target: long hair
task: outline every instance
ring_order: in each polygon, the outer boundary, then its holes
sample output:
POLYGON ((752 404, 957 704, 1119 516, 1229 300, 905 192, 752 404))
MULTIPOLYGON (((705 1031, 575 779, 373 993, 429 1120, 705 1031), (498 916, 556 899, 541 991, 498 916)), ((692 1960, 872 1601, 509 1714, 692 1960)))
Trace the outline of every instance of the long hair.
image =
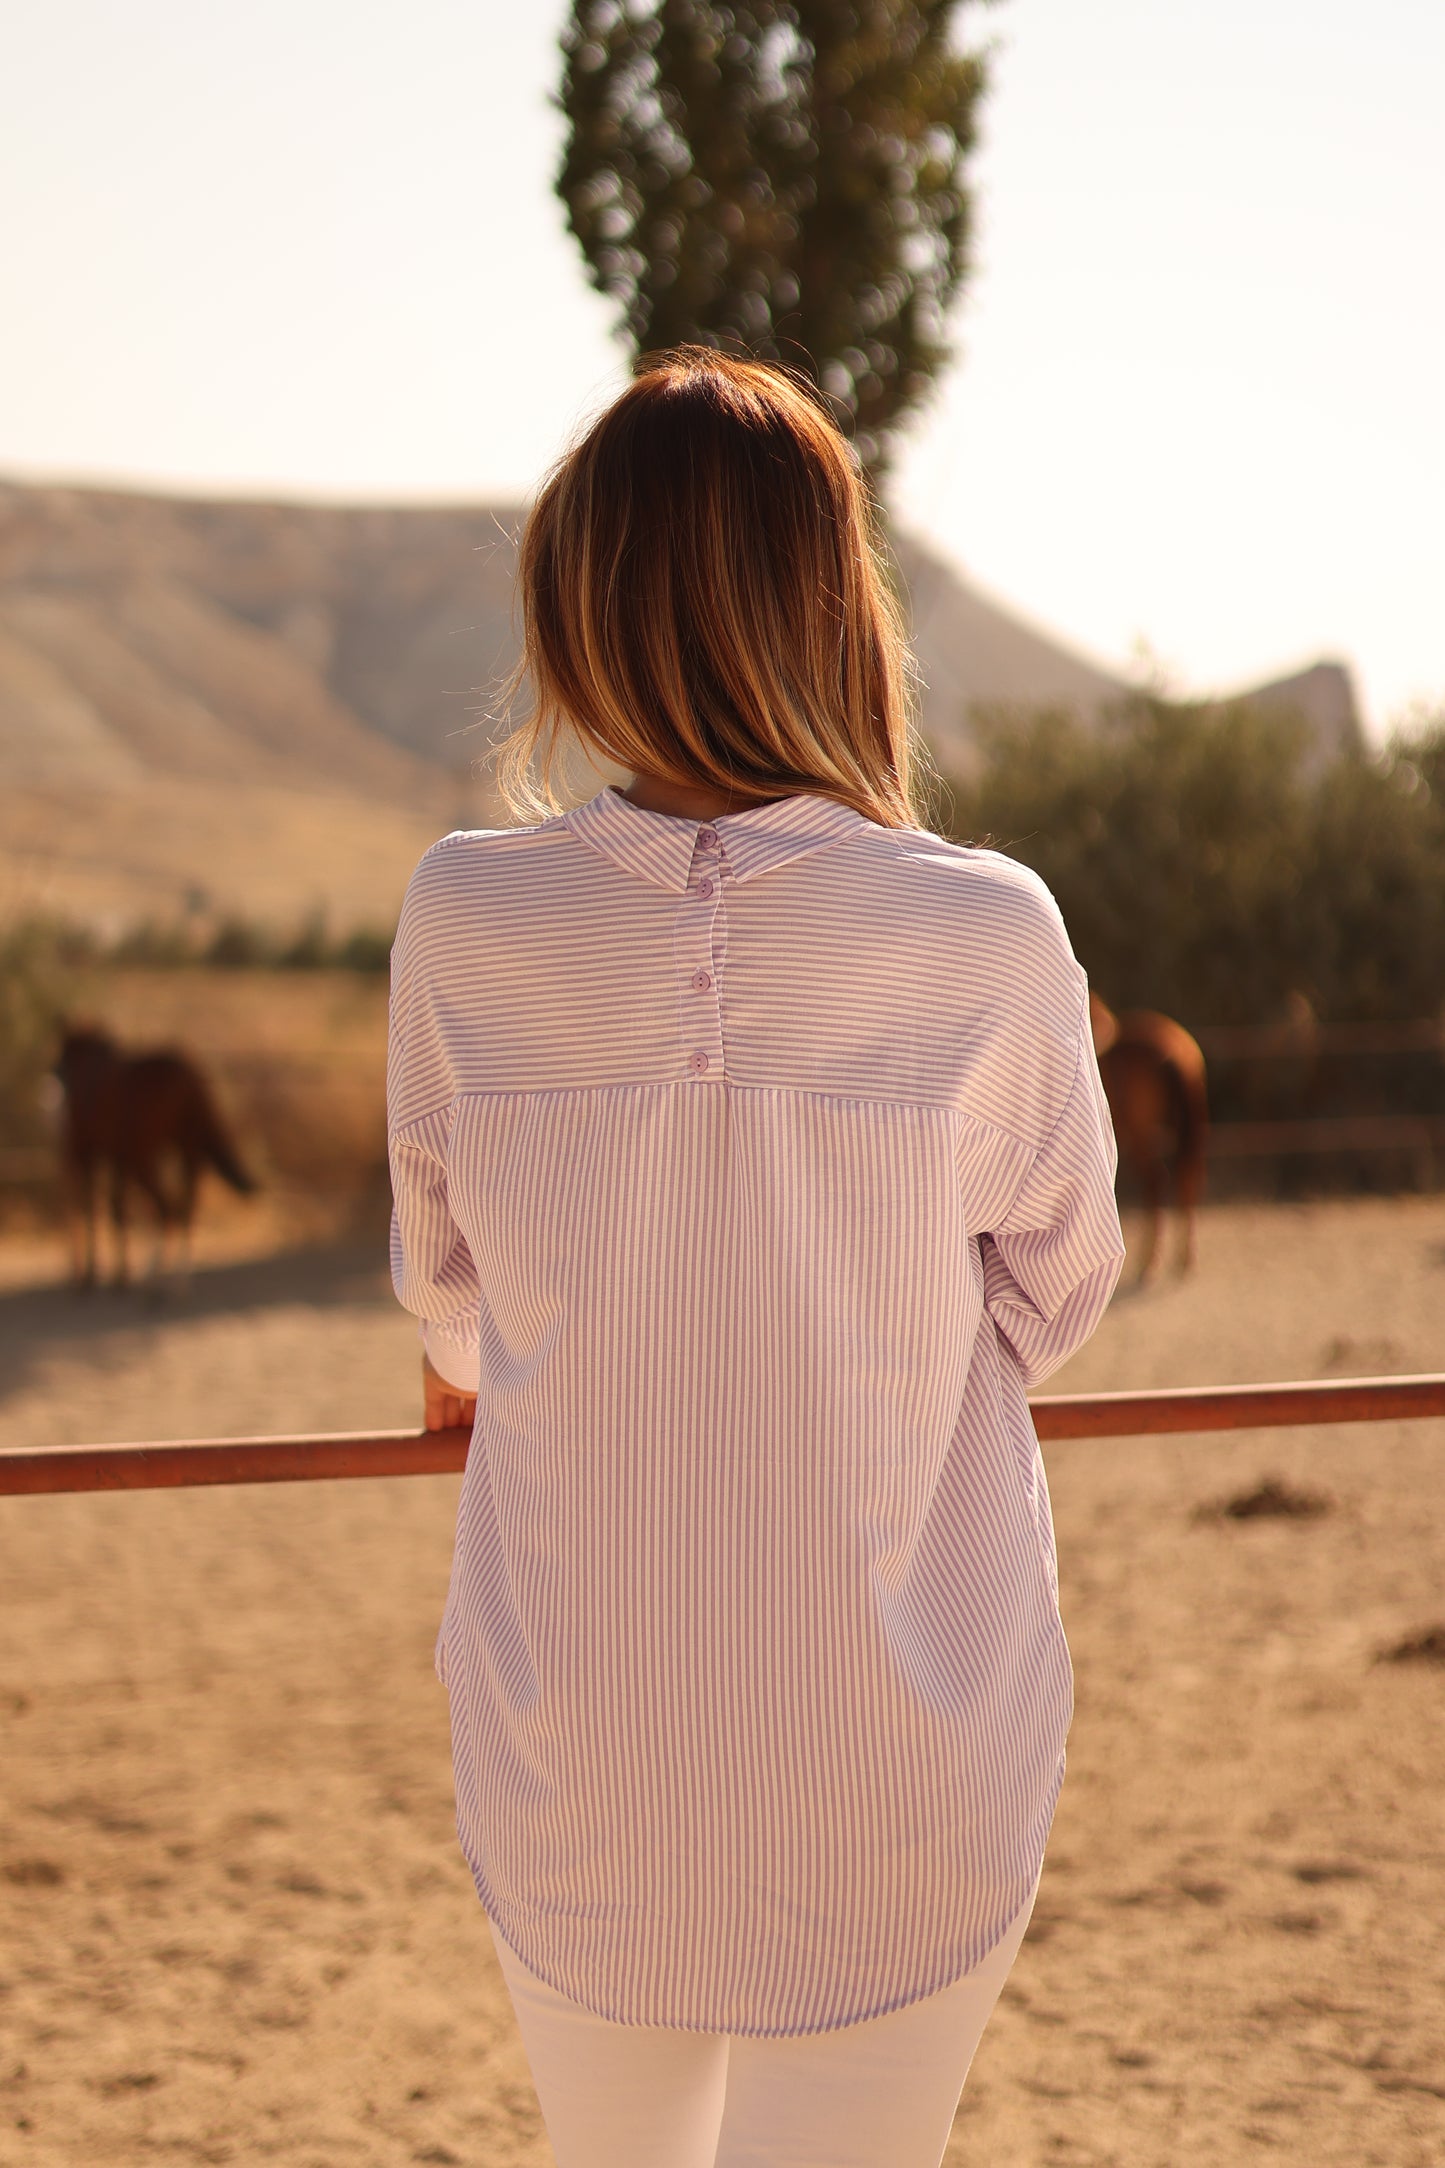
POLYGON ((807 791, 830 797, 884 826, 922 826, 920 755, 910 715, 908 655, 900 612, 882 562, 871 500, 849 448, 805 381, 784 369, 689 346, 644 361, 636 379, 553 470, 530 513, 518 563, 523 653, 513 685, 529 682, 534 710, 499 746, 498 781, 514 813, 555 811, 554 766, 569 733, 622 768, 721 793, 739 806, 807 791))

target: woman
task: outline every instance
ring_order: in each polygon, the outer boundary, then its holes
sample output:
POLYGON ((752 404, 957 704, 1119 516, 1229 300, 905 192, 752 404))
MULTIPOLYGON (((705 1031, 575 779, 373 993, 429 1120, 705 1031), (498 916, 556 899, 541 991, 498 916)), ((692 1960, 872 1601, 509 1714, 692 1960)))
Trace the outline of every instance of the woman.
POLYGON ((1023 867, 931 836, 917 818, 900 633, 851 453, 806 388, 781 371, 685 349, 648 367, 552 474, 528 522, 519 579, 535 717, 506 749, 514 789, 572 738, 632 774, 631 787, 508 832, 450 835, 426 854, 409 888, 394 952, 390 1103, 397 1294, 424 1321, 427 1423, 474 1423, 437 1664, 450 1693, 459 1831, 507 1978, 560 2168, 937 2168, 969 2061, 1025 1930, 1061 1775, 1071 1696, 1046 1487, 1024 1394, 1094 1330, 1120 1269, 1112 1139, 1090 1041, 1086 985, 1049 894, 1023 867))

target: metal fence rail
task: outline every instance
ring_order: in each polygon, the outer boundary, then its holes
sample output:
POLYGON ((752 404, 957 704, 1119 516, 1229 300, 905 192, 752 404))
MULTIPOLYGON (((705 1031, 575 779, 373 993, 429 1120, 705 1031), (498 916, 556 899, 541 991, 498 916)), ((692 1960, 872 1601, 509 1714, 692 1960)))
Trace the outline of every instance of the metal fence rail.
MULTIPOLYGON (((27 1495, 451 1473, 464 1467, 470 1434, 459 1429, 435 1432, 398 1430, 0 1451, 0 1495, 27 1495)), ((1304 1426, 1445 1416, 1445 1373, 1415 1376, 1037 1398, 1031 1403, 1038 1434, 1045 1441, 1304 1426)))

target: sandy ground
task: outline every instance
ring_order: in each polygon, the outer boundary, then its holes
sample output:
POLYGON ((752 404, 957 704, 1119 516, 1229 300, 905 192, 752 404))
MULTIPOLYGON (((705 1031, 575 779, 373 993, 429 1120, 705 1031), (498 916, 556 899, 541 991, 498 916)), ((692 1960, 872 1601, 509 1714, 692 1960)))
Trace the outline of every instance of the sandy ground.
MULTIPOLYGON (((448 1561, 455 1481, 431 1479, 144 1496, 0 1501, 5 1627, 1 1660, 0 2168, 275 2162, 290 2168, 543 2168, 551 2159, 469 1880, 452 1842, 444 1705, 429 1665, 448 1561)), ((948 2156, 950 2168, 1201 2168, 1271 2159, 1319 2168, 1436 2168, 1445 2159, 1444 1670, 1384 1653, 1445 1619, 1445 1424, 1057 1446, 1049 1454, 1080 1703, 1067 1781, 1033 1930, 976 2063, 948 2156), (1213 1510, 1272 1477, 1319 1502, 1318 1512, 1237 1520, 1213 1510)), ((59 1253, 43 1241, 0 1251, 0 1434, 6 1444, 404 1423, 414 1419, 415 1342, 365 1244, 257 1258, 257 1221, 235 1240, 214 1230, 190 1299, 149 1308, 138 1295, 77 1301, 53 1284, 59 1253)), ((1123 1298, 1054 1390, 1445 1368, 1445 1198, 1221 1208, 1206 1216, 1198 1278, 1123 1298)))

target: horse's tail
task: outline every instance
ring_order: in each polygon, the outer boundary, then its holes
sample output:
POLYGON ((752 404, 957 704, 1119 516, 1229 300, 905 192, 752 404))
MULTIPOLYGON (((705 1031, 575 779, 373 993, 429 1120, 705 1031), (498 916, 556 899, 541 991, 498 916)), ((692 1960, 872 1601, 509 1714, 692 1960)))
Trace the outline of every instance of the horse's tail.
POLYGON ((195 1145, 203 1159, 239 1194, 248 1195, 256 1191, 258 1184, 242 1165, 228 1136, 207 1090, 198 1076, 193 1111, 193 1133, 195 1145))

